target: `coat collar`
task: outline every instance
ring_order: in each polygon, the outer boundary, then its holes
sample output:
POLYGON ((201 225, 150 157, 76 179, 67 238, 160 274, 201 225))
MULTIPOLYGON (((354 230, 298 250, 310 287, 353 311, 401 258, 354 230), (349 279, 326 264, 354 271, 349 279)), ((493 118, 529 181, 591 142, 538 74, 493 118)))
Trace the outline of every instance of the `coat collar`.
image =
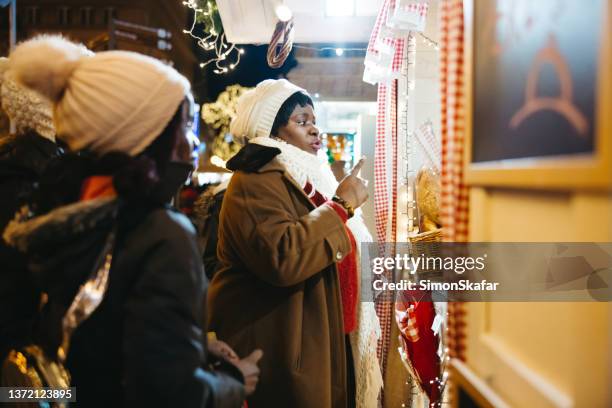
POLYGON ((249 173, 258 173, 268 171, 283 170, 282 165, 276 168, 269 168, 270 165, 275 163, 274 158, 281 153, 280 149, 251 143, 250 143, 245 146, 234 156, 227 162, 227 168, 232 171, 241 171, 249 173))
POLYGON ((227 162, 227 169, 234 171, 241 171, 249 173, 257 173, 280 172, 285 180, 294 187, 296 191, 308 204, 308 206, 314 208, 314 204, 310 200, 296 180, 290 175, 286 168, 276 157, 281 154, 281 150, 275 147, 267 146, 255 143, 249 143, 227 162))
POLYGON ((31 218, 27 207, 22 208, 8 224, 3 233, 3 238, 6 244, 16 248, 22 252, 37 252, 45 248, 51 252, 60 252, 64 249, 69 248, 70 243, 77 241, 85 235, 90 234, 101 226, 111 224, 116 219, 119 203, 115 198, 106 197, 85 201, 81 201, 57 208, 46 214, 31 218))

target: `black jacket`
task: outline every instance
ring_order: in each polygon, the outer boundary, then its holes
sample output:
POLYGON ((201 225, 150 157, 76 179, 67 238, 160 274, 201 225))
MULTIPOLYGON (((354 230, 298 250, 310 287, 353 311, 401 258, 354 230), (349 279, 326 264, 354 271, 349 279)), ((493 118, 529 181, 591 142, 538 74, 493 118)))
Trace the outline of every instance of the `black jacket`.
MULTIPOLYGON (((0 139, 0 231, 4 230, 5 226, 22 206, 29 203, 36 185, 48 164, 51 160, 60 155, 61 151, 55 143, 34 133, 18 136, 8 136, 0 139)), ((0 356, 4 357, 8 348, 21 346, 30 341, 32 327, 36 317, 40 294, 30 283, 27 276, 25 258, 15 250, 8 247, 0 239, 0 356)))
POLYGON ((223 199, 227 186, 221 186, 221 188, 213 187, 201 194, 195 204, 196 222, 198 229, 198 239, 205 271, 208 279, 211 280, 219 267, 219 261, 217 255, 218 231, 220 213, 223 199))
POLYGON ((108 289, 100 306, 77 329, 72 337, 67 362, 77 394, 77 405, 86 407, 121 406, 239 407, 244 399, 242 379, 238 371, 229 366, 210 372, 210 360, 206 350, 203 308, 207 285, 198 250, 193 227, 186 217, 168 208, 120 205, 117 200, 97 199, 61 207, 48 214, 8 230, 10 242, 29 254, 34 279, 50 296, 42 319, 46 327, 40 332, 47 349, 52 350, 60 343, 60 319, 74 297, 79 285, 91 272, 105 240, 112 228, 117 228, 117 235, 111 268, 108 289))

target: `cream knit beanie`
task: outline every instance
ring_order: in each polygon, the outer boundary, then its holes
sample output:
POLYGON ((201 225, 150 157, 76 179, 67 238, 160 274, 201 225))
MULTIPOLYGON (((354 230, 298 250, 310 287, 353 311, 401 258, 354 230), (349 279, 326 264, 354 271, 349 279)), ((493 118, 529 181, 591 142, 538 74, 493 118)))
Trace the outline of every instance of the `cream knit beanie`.
POLYGON ((276 116, 280 108, 285 101, 296 92, 302 92, 308 94, 305 90, 284 79, 277 80, 269 79, 261 82, 254 88, 242 94, 238 101, 236 116, 232 121, 230 125, 230 131, 234 137, 241 138, 252 139, 256 137, 269 137, 276 116))
POLYGON ((190 90, 188 80, 172 68, 153 58, 127 51, 113 51, 101 52, 91 56, 83 56, 81 46, 56 36, 42 36, 21 44, 11 53, 9 67, 16 80, 48 97, 54 104, 54 118, 58 139, 62 140, 74 151, 85 149, 101 154, 113 151, 120 151, 133 156, 139 154, 157 138, 167 125, 190 90))
POLYGON ((55 140, 55 130, 53 124, 53 117, 51 104, 48 99, 29 89, 18 84, 7 71, 9 66, 9 59, 0 57, 0 115, 2 115, 2 134, 8 134, 10 123, 14 123, 16 130, 16 134, 20 135, 32 130, 36 132, 41 136, 53 141, 55 140))

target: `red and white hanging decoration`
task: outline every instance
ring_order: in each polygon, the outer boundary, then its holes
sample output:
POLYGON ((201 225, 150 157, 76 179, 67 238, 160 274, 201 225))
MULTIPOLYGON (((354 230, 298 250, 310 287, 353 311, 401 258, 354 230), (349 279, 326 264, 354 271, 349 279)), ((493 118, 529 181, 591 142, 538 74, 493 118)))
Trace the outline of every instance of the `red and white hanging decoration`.
MULTIPOLYGON (((387 249, 382 243, 395 241, 395 217, 391 215, 396 207, 397 182, 397 80, 401 66, 403 50, 403 39, 389 36, 388 31, 384 27, 393 0, 384 0, 376 20, 369 43, 365 61, 364 81, 373 84, 378 84, 377 113, 374 165, 374 199, 376 230, 376 235, 380 245, 381 256, 387 249)), ((393 302, 386 296, 379 296, 376 300, 376 310, 380 320, 382 334, 379 341, 378 354, 383 372, 385 371, 390 337, 390 332, 393 316, 393 302)), ((388 275, 385 279, 390 280, 388 275)))
MULTIPOLYGON (((441 213, 444 241, 451 242, 464 242, 468 240, 469 191, 465 183, 463 171, 463 154, 465 146, 464 70, 463 47, 464 26, 463 21, 463 0, 448 0, 441 2, 440 36, 441 102, 442 169, 441 174, 441 213)), ((450 357, 465 360, 464 332, 465 324, 465 309, 462 303, 453 302, 448 304, 448 317, 446 339, 450 357)))
POLYGON ((398 34, 408 34, 408 32, 423 32, 425 29, 427 13, 429 6, 428 2, 417 2, 409 0, 396 0, 391 12, 388 14, 387 25, 389 29, 394 30, 398 34))
MULTIPOLYGON (((375 142, 374 165, 375 184, 374 189, 374 203, 377 241, 381 244, 380 248, 381 256, 391 249, 381 245, 386 242, 393 243, 397 240, 398 187, 398 163, 399 159, 398 140, 398 80, 404 60, 405 44, 409 31, 423 28, 427 10, 427 2, 409 2, 402 0, 384 0, 376 20, 370 39, 364 63, 365 67, 363 81, 378 85, 376 136, 375 142)), ((382 330, 382 334, 379 344, 379 358, 384 372, 386 367, 391 327, 394 322, 393 300, 384 295, 376 298, 376 307, 382 330)), ((382 277, 389 280, 392 276, 382 277)))

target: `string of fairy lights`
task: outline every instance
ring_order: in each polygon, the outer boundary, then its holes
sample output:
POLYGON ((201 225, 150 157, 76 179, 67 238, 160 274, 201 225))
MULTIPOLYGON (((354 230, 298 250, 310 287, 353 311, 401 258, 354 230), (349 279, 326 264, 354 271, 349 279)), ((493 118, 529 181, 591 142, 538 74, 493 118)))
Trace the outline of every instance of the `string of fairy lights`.
MULTIPOLYGON (((240 47, 235 44, 228 41, 223 31, 223 27, 217 27, 214 16, 215 10, 212 3, 208 0, 203 7, 197 0, 184 0, 183 5, 193 11, 193 20, 191 25, 188 29, 184 29, 183 32, 195 40, 197 45, 205 51, 214 53, 209 59, 199 64, 200 68, 204 68, 211 64, 215 65, 213 72, 220 75, 227 74, 237 68, 245 51, 240 47), (202 21, 206 21, 210 29, 206 32, 202 30, 198 30, 198 26, 202 21), (197 34, 201 31, 204 34, 197 34)), ((345 52, 366 52, 368 48, 352 47, 328 47, 330 46, 317 47, 302 45, 293 45, 293 48, 300 49, 309 50, 317 52, 333 51, 339 57, 343 56, 345 52)), ((423 33, 419 32, 422 43, 432 48, 437 51, 439 47, 438 43, 423 33)))
POLYGON ((244 49, 238 47, 234 44, 227 41, 225 34, 222 30, 222 27, 216 27, 214 16, 213 6, 211 2, 206 2, 206 8, 200 8, 196 0, 187 0, 182 3, 194 12, 191 28, 183 30, 183 32, 196 40, 197 45, 206 51, 214 51, 214 56, 205 62, 200 63, 200 67, 203 68, 212 63, 216 64, 213 72, 217 74, 225 74, 234 69, 239 65, 244 49), (205 37, 196 34, 196 27, 198 23, 200 15, 210 23, 211 28, 205 37))

